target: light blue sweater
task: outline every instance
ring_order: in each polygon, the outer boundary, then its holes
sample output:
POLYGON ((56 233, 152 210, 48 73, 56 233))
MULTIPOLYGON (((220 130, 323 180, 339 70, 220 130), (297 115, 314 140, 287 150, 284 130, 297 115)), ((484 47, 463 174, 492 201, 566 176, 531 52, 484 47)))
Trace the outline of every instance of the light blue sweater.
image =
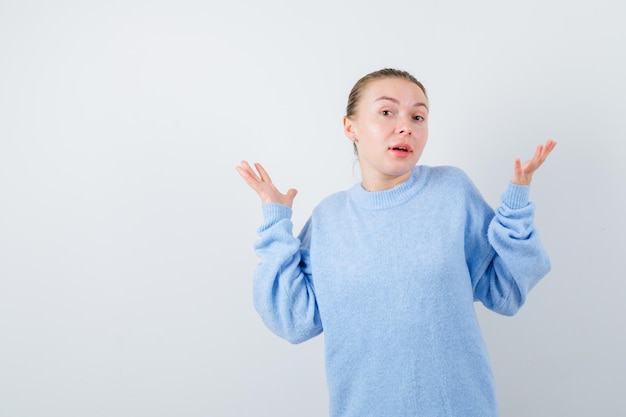
POLYGON ((291 208, 277 204, 263 204, 264 221, 255 248, 261 260, 254 274, 253 296, 256 309, 269 329, 292 343, 300 343, 321 333, 325 334, 326 367, 331 417, 389 417, 422 416, 489 417, 498 415, 492 372, 473 306, 474 301, 481 301, 488 309, 510 316, 522 306, 529 291, 550 269, 550 262, 533 225, 534 205, 528 201, 529 187, 509 184, 496 211, 489 207, 466 175, 459 168, 416 166, 408 180, 392 189, 379 192, 367 192, 358 184, 346 191, 331 195, 317 206, 297 239, 292 235, 291 208))

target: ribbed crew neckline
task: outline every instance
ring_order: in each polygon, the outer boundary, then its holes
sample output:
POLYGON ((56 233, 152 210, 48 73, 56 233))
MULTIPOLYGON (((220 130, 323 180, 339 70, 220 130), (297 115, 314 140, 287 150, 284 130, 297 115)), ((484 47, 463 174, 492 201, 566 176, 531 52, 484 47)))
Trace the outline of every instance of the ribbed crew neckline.
POLYGON ((364 189, 361 182, 353 186, 349 191, 349 196, 352 201, 360 207, 371 210, 380 210, 396 206, 402 204, 407 201, 419 192, 425 184, 430 170, 425 166, 415 166, 406 181, 392 188, 387 190, 371 192, 364 189))

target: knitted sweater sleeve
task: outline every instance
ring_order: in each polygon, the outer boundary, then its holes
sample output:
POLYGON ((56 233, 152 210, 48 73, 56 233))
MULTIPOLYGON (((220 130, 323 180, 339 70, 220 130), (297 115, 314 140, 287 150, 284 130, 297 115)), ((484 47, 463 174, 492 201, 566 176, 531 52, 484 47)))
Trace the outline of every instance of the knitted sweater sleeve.
POLYGON ((264 222, 258 231, 259 239, 255 245, 255 250, 260 259, 254 274, 253 285, 253 299, 255 308, 268 328, 276 334, 292 343, 300 343, 322 333, 322 326, 310 276, 307 259, 308 249, 302 245, 302 240, 307 241, 308 222, 299 238, 294 237, 292 232, 291 211, 289 207, 279 204, 268 203, 262 206, 264 222))
POLYGON ((535 205, 528 200, 530 186, 520 186, 509 183, 501 198, 501 205, 495 210, 495 214, 488 224, 487 235, 491 254, 484 258, 477 270, 484 272, 473 277, 474 299, 482 302, 487 308, 504 315, 514 315, 525 302, 528 293, 549 271, 551 267, 549 258, 540 240, 533 223, 534 217, 535 205))

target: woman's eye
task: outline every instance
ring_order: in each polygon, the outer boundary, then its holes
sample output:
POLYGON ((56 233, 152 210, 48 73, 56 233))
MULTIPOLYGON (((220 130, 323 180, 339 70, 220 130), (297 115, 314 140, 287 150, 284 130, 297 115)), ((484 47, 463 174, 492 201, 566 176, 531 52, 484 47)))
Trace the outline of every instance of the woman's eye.
POLYGON ((381 114, 385 116, 387 116, 391 115, 391 111, 387 110, 383 110, 382 112, 381 110, 381 114))
POLYGON ((415 120, 419 121, 423 121, 424 119, 424 117, 420 115, 418 115, 414 117, 415 119, 415 120))

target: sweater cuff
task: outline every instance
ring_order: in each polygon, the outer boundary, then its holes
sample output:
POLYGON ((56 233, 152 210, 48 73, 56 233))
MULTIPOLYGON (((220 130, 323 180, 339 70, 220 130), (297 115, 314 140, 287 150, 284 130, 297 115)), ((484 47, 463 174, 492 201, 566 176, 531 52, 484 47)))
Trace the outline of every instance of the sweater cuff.
POLYGON ((501 203, 506 206, 512 209, 520 209, 527 206, 529 202, 530 185, 522 186, 524 185, 517 185, 510 182, 501 197, 501 203))
POLYGON ((276 203, 266 203, 262 205, 263 219, 266 227, 268 227, 283 219, 290 219, 292 215, 292 209, 285 205, 276 203))

